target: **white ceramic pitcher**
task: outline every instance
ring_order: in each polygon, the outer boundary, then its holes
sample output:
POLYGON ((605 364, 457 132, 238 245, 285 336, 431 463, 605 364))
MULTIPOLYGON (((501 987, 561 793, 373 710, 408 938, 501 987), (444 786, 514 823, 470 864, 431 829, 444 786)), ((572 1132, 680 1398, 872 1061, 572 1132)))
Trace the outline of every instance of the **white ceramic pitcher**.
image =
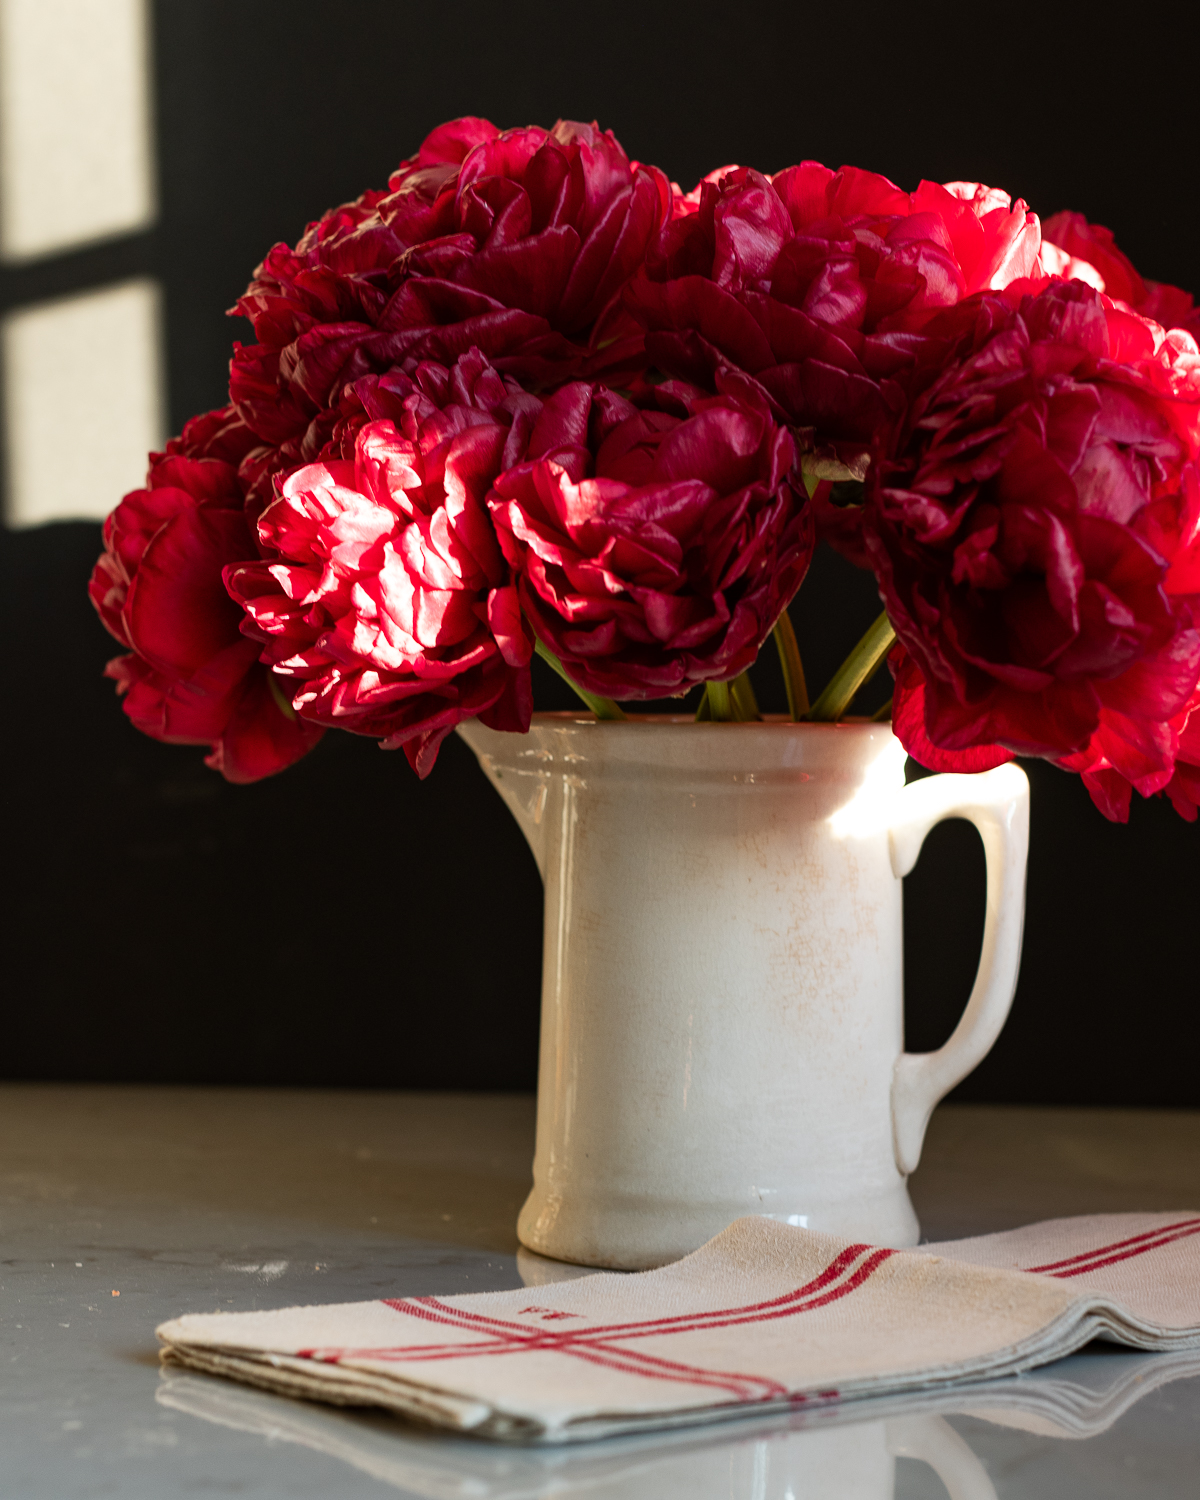
POLYGON ((941 775, 904 785, 904 752, 886 724, 695 723, 666 717, 605 723, 564 714, 543 714, 523 737, 492 731, 474 722, 459 728, 531 843, 545 886, 543 987, 534 1186, 518 1220, 519 1240, 544 1256, 596 1266, 645 1269, 681 1257, 747 1212, 894 1247, 916 1244, 920 1230, 906 1189, 933 1107, 991 1048, 1007 1016, 1019 966, 1028 832, 1028 782, 1012 764, 975 776, 941 775), (903 1051, 902 885, 931 826, 954 815, 972 820, 983 837, 987 863, 987 909, 980 969, 964 1014, 947 1045, 928 1055, 903 1051))

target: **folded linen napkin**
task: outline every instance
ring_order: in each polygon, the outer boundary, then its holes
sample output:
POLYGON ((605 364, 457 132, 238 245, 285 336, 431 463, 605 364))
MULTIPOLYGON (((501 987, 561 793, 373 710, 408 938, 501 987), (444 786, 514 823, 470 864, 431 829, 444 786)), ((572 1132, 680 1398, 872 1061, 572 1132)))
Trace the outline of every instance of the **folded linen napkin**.
POLYGON ((284 1393, 340 1404, 383 1407, 445 1428, 514 1442, 559 1442, 922 1388, 1016 1373, 1058 1359, 1098 1336, 1145 1350, 1200 1349, 1200 1213, 1095 1216, 1052 1221, 1009 1232, 900 1252, 852 1242, 754 1217, 739 1220, 695 1253, 669 1266, 635 1275, 599 1274, 536 1289, 460 1296, 404 1298, 263 1312, 187 1315, 159 1327, 165 1359, 284 1393))

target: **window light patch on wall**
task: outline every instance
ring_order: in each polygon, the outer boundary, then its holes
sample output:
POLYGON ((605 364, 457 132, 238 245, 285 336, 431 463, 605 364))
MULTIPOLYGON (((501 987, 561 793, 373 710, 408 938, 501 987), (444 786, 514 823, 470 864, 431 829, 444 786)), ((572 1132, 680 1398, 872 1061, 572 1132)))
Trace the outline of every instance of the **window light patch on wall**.
POLYGON ((149 29, 146 0, 0 0, 0 253, 6 261, 20 260, 147 227, 155 216, 149 76, 149 29))
POLYGON ((48 303, 21 308, 9 314, 3 324, 3 372, 7 460, 8 525, 29 526, 56 519, 104 517, 127 491, 143 484, 148 450, 162 447, 164 421, 161 382, 161 299, 158 284, 150 279, 138 279, 48 303))

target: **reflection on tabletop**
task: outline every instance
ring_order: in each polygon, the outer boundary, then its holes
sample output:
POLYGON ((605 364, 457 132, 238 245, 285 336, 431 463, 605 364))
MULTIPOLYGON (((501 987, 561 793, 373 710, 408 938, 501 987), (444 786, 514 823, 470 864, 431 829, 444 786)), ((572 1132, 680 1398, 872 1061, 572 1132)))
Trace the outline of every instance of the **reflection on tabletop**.
POLYGON ((764 1419, 745 1418, 695 1428, 553 1448, 521 1448, 431 1434, 383 1415, 344 1411, 283 1398, 214 1378, 164 1369, 156 1393, 157 1403, 208 1422, 317 1450, 398 1489, 434 1500, 537 1500, 578 1495, 593 1500, 676 1500, 744 1496, 749 1500, 894 1500, 898 1458, 920 1461, 935 1472, 952 1500, 996 1500, 996 1489, 967 1438, 946 1419, 955 1415, 1056 1440, 1086 1440, 1106 1431, 1143 1396, 1173 1381, 1200 1375, 1200 1353, 1142 1354, 1092 1349, 1036 1373, 937 1392, 882 1398, 764 1419))

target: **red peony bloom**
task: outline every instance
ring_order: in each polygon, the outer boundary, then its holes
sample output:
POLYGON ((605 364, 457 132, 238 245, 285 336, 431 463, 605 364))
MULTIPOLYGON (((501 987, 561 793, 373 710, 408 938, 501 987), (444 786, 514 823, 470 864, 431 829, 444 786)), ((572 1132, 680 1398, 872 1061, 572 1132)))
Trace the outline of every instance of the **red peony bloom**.
POLYGON ((536 634, 560 658, 571 677, 593 693, 628 699, 681 694, 698 682, 733 678, 748 667, 806 573, 814 541, 808 506, 788 481, 796 453, 789 432, 773 420, 764 402, 729 393, 695 401, 686 417, 639 410, 603 389, 575 383, 549 398, 531 448, 544 456, 509 470, 498 479, 489 502, 504 552, 516 573, 521 605, 536 634))
POLYGON ((210 744, 208 763, 232 782, 250 782, 288 767, 314 746, 323 731, 301 721, 272 688, 268 672, 257 663, 258 650, 239 630, 242 612, 226 593, 221 574, 226 564, 256 555, 244 512, 236 467, 257 440, 229 408, 193 419, 162 454, 152 455, 147 488, 129 493, 109 516, 104 527, 105 550, 94 569, 88 592, 106 628, 133 653, 110 661, 105 674, 116 679, 126 713, 141 731, 167 743, 210 744))
MULTIPOLYGON (((1164 788, 1177 813, 1188 821, 1196 821, 1200 806, 1200 693, 1196 693, 1183 713, 1172 720, 1172 728, 1178 739, 1173 777, 1164 788)), ((1127 818, 1128 799, 1125 814, 1127 818)))
POLYGON ((630 161, 614 137, 592 125, 560 121, 552 131, 531 127, 501 132, 485 120, 463 119, 441 127, 392 176, 387 193, 374 192, 329 213, 309 229, 294 250, 278 245, 266 258, 236 309, 252 320, 258 345, 237 348, 231 372, 231 398, 248 425, 275 453, 271 472, 323 456, 343 387, 413 357, 449 364, 475 345, 498 367, 530 381, 563 382, 586 368, 638 368, 642 359, 642 332, 621 309, 619 294, 670 210, 671 190, 661 171, 630 161))
POLYGON ((532 706, 528 667, 532 645, 522 625, 517 600, 486 507, 487 492, 500 471, 524 453, 539 404, 472 351, 448 370, 428 363, 359 382, 343 404, 339 439, 354 457, 312 464, 289 475, 257 524, 265 559, 226 568, 228 592, 245 607, 264 662, 290 684, 293 707, 307 720, 383 739, 384 748, 402 748, 421 777, 431 771, 441 742, 456 724, 475 715, 495 729, 527 730, 532 706))
MULTIPOLYGON (((902 740, 922 759, 912 695, 921 690, 925 733, 951 769, 953 754, 990 748, 1041 756, 1081 773, 1108 816, 1122 815, 1113 777, 1147 796, 1173 782, 1200 671, 1200 367, 1194 341, 1114 307, 1077 280, 1022 298, 985 297, 946 314, 930 331, 948 352, 926 372, 926 388, 880 442, 868 477, 863 533, 893 625, 917 670, 898 672, 895 724, 902 740)), ((1179 771, 1179 796, 1185 798, 1191 772, 1179 771)))
POLYGON ((540 399, 524 390, 512 377, 501 376, 476 348, 449 366, 412 358, 378 376, 367 376, 345 388, 332 419, 331 437, 326 446, 325 458, 355 459, 357 434, 366 423, 385 419, 403 430, 405 423, 417 422, 426 442, 434 442, 439 431, 448 436, 463 423, 497 421, 511 430, 504 449, 511 459, 520 457, 544 405, 540 399))
POLYGON ((905 396, 898 380, 913 362, 919 332, 939 311, 978 291, 997 288, 1036 272, 1040 238, 1037 217, 1002 193, 973 184, 923 184, 908 195, 883 177, 847 167, 835 172, 809 161, 769 178, 743 167, 701 184, 698 196, 664 227, 641 272, 624 291, 626 305, 646 328, 646 354, 666 372, 709 389, 718 370, 728 366, 745 373, 764 391, 776 416, 797 425, 804 445, 816 454, 807 467, 834 477, 861 477, 875 432, 902 408, 905 396))
POLYGON ((1200 309, 1195 308, 1192 296, 1176 286, 1144 280, 1116 244, 1112 232, 1103 226, 1090 224, 1082 214, 1063 211, 1046 220, 1042 225, 1043 243, 1040 262, 1047 273, 1082 280, 1166 328, 1182 327, 1200 340, 1200 309))

